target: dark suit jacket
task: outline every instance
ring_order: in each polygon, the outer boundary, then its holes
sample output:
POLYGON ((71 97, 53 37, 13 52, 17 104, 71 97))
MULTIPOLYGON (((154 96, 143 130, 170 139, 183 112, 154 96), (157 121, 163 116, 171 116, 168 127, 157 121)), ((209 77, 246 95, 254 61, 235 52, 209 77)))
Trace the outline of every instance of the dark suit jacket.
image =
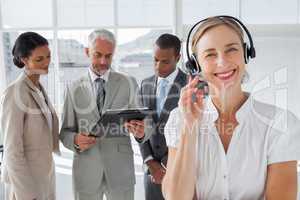
POLYGON ((150 119, 151 123, 146 123, 147 128, 145 129, 145 133, 147 140, 139 143, 141 153, 144 161, 150 154, 156 161, 161 162, 166 165, 168 150, 164 134, 164 128, 167 121, 170 113, 173 109, 177 107, 180 95, 181 88, 185 86, 187 82, 187 75, 179 69, 176 77, 170 89, 163 108, 159 117, 156 111, 156 96, 157 80, 157 76, 152 76, 148 78, 143 80, 141 84, 139 96, 140 101, 143 106, 148 107, 154 111, 151 115, 150 119))

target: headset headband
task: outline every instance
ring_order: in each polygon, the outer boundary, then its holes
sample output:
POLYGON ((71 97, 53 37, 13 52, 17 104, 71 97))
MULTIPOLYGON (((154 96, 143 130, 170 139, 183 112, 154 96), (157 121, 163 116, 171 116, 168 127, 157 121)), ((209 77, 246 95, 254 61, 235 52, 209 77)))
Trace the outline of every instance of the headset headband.
POLYGON ((217 16, 206 18, 197 22, 197 23, 193 25, 188 34, 186 45, 186 51, 188 60, 190 61, 191 59, 189 51, 189 48, 190 38, 193 31, 199 24, 212 18, 218 18, 222 19, 223 18, 227 18, 231 19, 239 24, 245 32, 248 38, 250 45, 249 47, 250 53, 249 57, 254 58, 256 56, 253 41, 251 35, 249 31, 245 25, 238 19, 232 16, 224 15, 219 15, 217 16))

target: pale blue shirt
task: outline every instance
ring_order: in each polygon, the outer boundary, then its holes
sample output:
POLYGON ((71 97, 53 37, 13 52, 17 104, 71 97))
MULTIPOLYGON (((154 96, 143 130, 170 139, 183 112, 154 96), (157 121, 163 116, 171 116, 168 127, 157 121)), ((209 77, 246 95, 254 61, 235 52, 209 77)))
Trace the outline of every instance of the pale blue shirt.
MULTIPOLYGON (((236 117, 239 124, 235 129, 231 139, 230 144, 226 154, 214 123, 218 116, 218 112, 211 99, 207 98, 201 124, 198 130, 197 148, 197 179, 196 188, 198 199, 205 200, 259 200, 265 198, 264 192, 267 175, 267 166, 274 163, 297 160, 300 160, 300 121, 290 112, 265 103, 259 102, 250 96, 238 111, 236 117)), ((180 109, 176 108, 171 113, 164 132, 168 146, 177 148, 180 139, 181 127, 183 120, 180 109)))
MULTIPOLYGON (((166 95, 163 101, 164 103, 171 87, 175 80, 176 76, 177 76, 179 71, 178 72, 178 68, 177 67, 174 71, 165 78, 161 77, 158 76, 157 81, 157 87, 158 87, 162 79, 166 79, 168 82, 166 90, 166 95)), ((146 163, 148 161, 153 159, 153 156, 149 155, 151 156, 146 157, 146 160, 145 158, 144 163, 146 163)), ((158 93, 158 88, 156 91, 156 96, 157 98, 159 94, 158 93)))
MULTIPOLYGON (((175 79, 178 73, 178 69, 176 68, 174 71, 165 78, 161 77, 158 76, 157 81, 157 86, 159 86, 161 82, 162 79, 166 79, 168 83, 167 85, 166 92, 166 96, 167 98, 167 94, 168 94, 171 87, 174 82, 175 79)), ((158 97, 158 90, 156 90, 156 97, 158 97)), ((165 97, 164 102, 166 99, 165 97)))

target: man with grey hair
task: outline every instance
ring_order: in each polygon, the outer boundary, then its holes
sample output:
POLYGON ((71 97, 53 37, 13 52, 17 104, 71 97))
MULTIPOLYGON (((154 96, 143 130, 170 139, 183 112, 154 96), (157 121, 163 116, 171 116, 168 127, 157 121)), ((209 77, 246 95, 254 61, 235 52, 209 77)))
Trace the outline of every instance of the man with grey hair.
POLYGON ((100 124, 98 121, 105 111, 109 109, 127 109, 136 107, 135 92, 136 94, 137 84, 135 80, 112 70, 111 65, 116 44, 114 35, 106 30, 102 29, 93 31, 89 36, 88 48, 84 50, 91 63, 87 73, 80 79, 75 81, 66 88, 64 107, 62 118, 62 125, 60 133, 60 138, 65 147, 66 147, 74 152, 73 167, 73 187, 75 200, 102 200, 105 194, 107 200, 134 200, 134 188, 135 180, 133 154, 130 138, 128 134, 123 127, 123 123, 118 122, 107 124, 100 124))

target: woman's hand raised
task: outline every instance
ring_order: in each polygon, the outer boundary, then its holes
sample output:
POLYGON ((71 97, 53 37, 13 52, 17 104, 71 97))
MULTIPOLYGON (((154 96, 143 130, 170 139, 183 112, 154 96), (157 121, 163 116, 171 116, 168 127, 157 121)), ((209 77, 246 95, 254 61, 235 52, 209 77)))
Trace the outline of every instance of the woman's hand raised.
POLYGON ((204 91, 203 89, 199 89, 198 90, 197 85, 200 81, 198 76, 197 76, 192 79, 190 76, 189 81, 189 82, 181 91, 181 93, 179 103, 179 108, 181 112, 183 115, 186 125, 192 126, 197 120, 201 120, 204 106, 204 91))

